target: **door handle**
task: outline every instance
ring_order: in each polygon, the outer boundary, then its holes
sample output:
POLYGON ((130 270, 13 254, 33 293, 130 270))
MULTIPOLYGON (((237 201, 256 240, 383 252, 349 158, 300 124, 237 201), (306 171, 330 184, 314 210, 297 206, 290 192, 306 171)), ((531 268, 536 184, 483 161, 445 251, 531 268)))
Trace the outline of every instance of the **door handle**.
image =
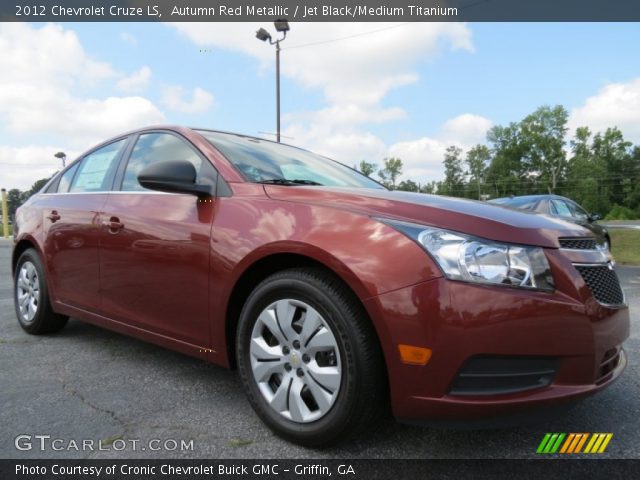
POLYGON ((124 228, 124 224, 120 222, 119 218, 117 217, 112 216, 109 220, 109 221, 104 223, 107 227, 110 232, 114 234, 117 233, 124 228))
POLYGON ((56 210, 54 210, 46 217, 53 223, 54 223, 59 220, 60 220, 61 217, 56 210))

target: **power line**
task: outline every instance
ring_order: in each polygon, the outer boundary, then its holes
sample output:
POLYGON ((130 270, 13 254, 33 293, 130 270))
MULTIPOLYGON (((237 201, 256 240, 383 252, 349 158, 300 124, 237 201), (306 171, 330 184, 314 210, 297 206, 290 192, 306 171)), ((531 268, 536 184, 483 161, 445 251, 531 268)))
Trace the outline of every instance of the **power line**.
POLYGON ((0 165, 18 166, 33 167, 48 167, 48 165, 44 165, 32 164, 17 162, 18 163, 10 162, 0 162, 0 165))
POLYGON ((295 49, 319 45, 326 44, 369 35, 383 31, 389 30, 397 28, 413 23, 414 22, 405 22, 403 23, 360 33, 332 39, 291 46, 287 47, 283 47, 282 50, 286 50, 295 49))
MULTIPOLYGON (((383 31, 389 30, 401 27, 416 22, 406 22, 386 27, 356 34, 336 38, 322 41, 312 42, 305 44, 283 47, 282 50, 287 50, 307 47, 331 43, 340 41, 369 35, 383 31)), ((490 0, 476 0, 456 8, 458 10, 464 10, 492 1, 490 0)))

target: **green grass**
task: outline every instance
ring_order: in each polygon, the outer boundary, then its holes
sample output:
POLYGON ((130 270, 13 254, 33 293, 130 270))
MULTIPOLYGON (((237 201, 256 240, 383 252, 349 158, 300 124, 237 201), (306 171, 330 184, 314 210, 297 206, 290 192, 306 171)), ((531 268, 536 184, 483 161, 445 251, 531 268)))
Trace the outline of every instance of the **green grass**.
POLYGON ((612 248, 612 253, 614 258, 617 263, 624 264, 640 265, 640 230, 622 229, 611 228, 609 232, 611 238, 612 248))

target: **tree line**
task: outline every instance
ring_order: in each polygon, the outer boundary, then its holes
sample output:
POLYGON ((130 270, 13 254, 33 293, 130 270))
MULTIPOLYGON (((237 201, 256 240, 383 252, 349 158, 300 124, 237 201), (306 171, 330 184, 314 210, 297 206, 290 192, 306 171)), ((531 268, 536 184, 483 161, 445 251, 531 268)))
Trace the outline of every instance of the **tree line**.
POLYGON ((610 218, 629 219, 640 218, 640 147, 626 140, 618 127, 611 127, 602 132, 593 132, 587 127, 578 127, 572 138, 568 137, 568 111, 561 105, 540 107, 520 121, 492 127, 487 133, 487 145, 477 144, 465 152, 457 146, 448 146, 443 158, 444 174, 443 181, 432 181, 422 184, 410 179, 397 182, 402 174, 403 164, 400 158, 385 158, 380 166, 363 160, 356 168, 367 176, 377 175, 377 180, 391 189, 478 199, 484 199, 532 194, 551 193, 568 197, 578 202, 589 211, 606 215, 610 218))
POLYGON ((36 193, 49 181, 49 178, 44 178, 36 181, 29 190, 24 191, 14 188, 7 191, 8 216, 12 221, 15 217, 15 212, 19 206, 23 204, 29 198, 36 193))

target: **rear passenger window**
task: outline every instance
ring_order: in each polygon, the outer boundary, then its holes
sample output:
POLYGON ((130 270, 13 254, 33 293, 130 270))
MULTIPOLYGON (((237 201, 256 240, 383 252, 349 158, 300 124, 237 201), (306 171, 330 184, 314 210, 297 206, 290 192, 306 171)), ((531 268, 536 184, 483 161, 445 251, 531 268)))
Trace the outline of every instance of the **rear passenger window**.
POLYGON ((69 188, 80 163, 77 163, 71 167, 66 171, 62 175, 60 178, 57 190, 58 193, 65 193, 69 191, 69 188))
POLYGON ((197 174, 197 182, 203 184, 214 184, 216 179, 216 172, 212 165, 201 157, 187 142, 174 135, 166 133, 150 133, 140 135, 132 152, 125 171, 122 186, 122 191, 142 191, 147 190, 139 184, 137 176, 144 168, 153 163, 168 161, 185 160, 191 162, 195 167, 197 174))
POLYGON ((117 162, 120 152, 127 139, 122 139, 99 149, 88 155, 81 161, 78 172, 69 191, 72 192, 95 192, 111 190, 111 183, 117 167, 117 162))

